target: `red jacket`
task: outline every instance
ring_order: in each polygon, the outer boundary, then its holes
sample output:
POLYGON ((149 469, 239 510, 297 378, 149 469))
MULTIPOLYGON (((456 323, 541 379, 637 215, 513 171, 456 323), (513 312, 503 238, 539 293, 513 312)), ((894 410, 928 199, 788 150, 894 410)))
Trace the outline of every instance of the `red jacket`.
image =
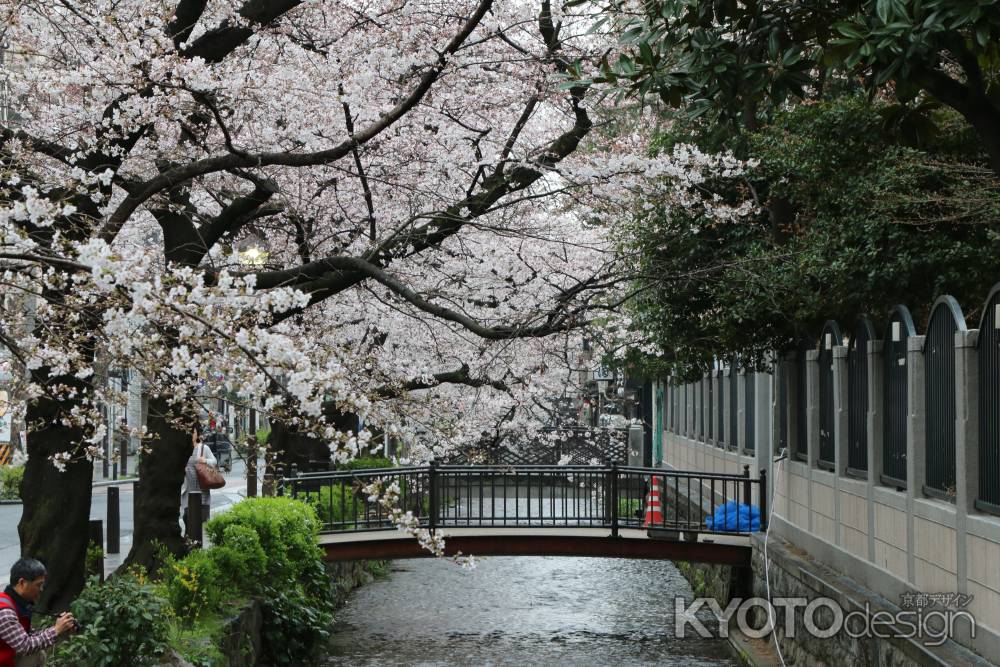
MULTIPOLYGON (((22 615, 17 606, 9 595, 0 592, 0 609, 13 609, 17 615, 20 623, 26 632, 30 633, 31 622, 29 617, 22 615)), ((16 656, 13 648, 0 639, 0 667, 15 667, 16 656)))

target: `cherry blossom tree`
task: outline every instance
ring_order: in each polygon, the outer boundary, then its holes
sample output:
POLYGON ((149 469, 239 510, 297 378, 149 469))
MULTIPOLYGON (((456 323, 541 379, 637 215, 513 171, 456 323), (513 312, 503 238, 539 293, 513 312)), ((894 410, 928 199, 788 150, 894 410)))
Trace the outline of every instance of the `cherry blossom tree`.
POLYGON ((646 159, 618 125, 625 114, 566 77, 570 62, 596 62, 608 45, 587 31, 590 21, 542 0, 371 1, 219 0, 0 0, 5 42, 12 45, 6 82, 17 112, 2 127, 0 162, 0 339, 25 371, 21 386, 29 432, 21 549, 49 563, 51 575, 44 603, 63 608, 82 584, 93 463, 107 429, 100 407, 113 398, 100 376, 110 367, 132 368, 143 377, 150 397, 130 562, 153 564, 155 543, 179 552, 178 494, 191 445, 190 428, 205 400, 223 390, 264 408, 272 419, 328 443, 334 457, 345 461, 371 445, 371 430, 344 429, 342 415, 357 415, 384 433, 427 434, 437 452, 492 431, 537 429, 539 406, 570 383, 581 327, 611 318, 626 293, 629 264, 618 261, 606 213, 652 193, 688 205, 698 200, 698 179, 732 164, 695 152, 646 159))

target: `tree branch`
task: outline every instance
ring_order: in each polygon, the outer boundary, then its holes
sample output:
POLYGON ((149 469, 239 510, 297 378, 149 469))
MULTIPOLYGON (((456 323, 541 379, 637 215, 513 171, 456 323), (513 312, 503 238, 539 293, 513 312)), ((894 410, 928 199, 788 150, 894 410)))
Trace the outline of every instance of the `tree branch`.
MULTIPOLYGON (((366 277, 375 280, 418 309, 443 320, 457 323, 482 338, 489 340, 505 340, 515 338, 542 337, 579 326, 575 318, 564 311, 562 314, 550 313, 545 324, 534 326, 507 326, 491 327, 483 324, 466 314, 428 301, 402 282, 379 267, 361 258, 351 257, 331 257, 312 264, 317 267, 322 267, 336 271, 328 278, 335 283, 348 279, 357 282, 366 277)), ((275 286, 295 277, 285 271, 260 273, 257 281, 265 286, 275 286)), ((564 294, 559 300, 561 310, 567 298, 564 294)), ((567 293, 580 291, 581 286, 573 286, 567 293)), ((315 281, 315 285, 322 286, 326 278, 315 281)))
POLYGON ((375 389, 376 395, 383 398, 395 398, 407 392, 432 388, 445 384, 459 384, 476 388, 488 386, 501 391, 508 392, 509 388, 503 381, 484 378, 473 378, 470 373, 469 365, 463 363, 459 369, 452 371, 437 373, 427 378, 412 379, 397 385, 384 385, 375 389))
MULTIPOLYGON (((352 151, 355 163, 362 186, 364 198, 368 213, 370 241, 374 243, 376 239, 376 221, 371 190, 360 158, 360 154, 357 145, 352 147, 352 151)), ((350 110, 349 104, 345 101, 343 105, 346 127, 349 134, 354 134, 354 125, 352 116, 350 110)), ((343 90, 341 86, 340 92, 343 94, 343 90)))
POLYGON ((237 231, 242 221, 269 201, 278 191, 278 186, 272 181, 265 179, 258 179, 255 189, 248 195, 236 198, 229 204, 216 216, 199 227, 198 233, 203 243, 205 252, 212 248, 217 242, 227 234, 237 231))
POLYGON ((186 42, 198 21, 201 17, 207 5, 207 0, 180 0, 175 10, 173 18, 168 25, 168 34, 172 39, 175 45, 179 46, 182 42, 186 42))
POLYGON ((253 154, 229 154, 209 157, 172 168, 147 181, 134 193, 127 196, 110 217, 99 236, 109 242, 134 212, 146 201, 162 190, 206 174, 237 169, 268 166, 287 166, 296 167, 313 166, 332 163, 346 156, 356 146, 366 143, 396 122, 419 103, 444 71, 448 56, 454 54, 477 26, 492 5, 492 0, 481 0, 474 13, 438 56, 435 62, 421 78, 419 84, 404 98, 372 124, 336 146, 326 150, 304 153, 278 152, 265 152, 253 154))

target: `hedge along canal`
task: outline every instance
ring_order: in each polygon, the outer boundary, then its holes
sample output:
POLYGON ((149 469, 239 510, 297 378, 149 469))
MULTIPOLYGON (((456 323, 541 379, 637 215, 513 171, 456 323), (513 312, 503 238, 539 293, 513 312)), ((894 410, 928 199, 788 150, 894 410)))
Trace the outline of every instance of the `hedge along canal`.
MULTIPOLYGON (((727 641, 674 637, 673 603, 676 596, 691 599, 691 587, 672 562, 594 558, 497 557, 480 560, 476 570, 466 570, 442 558, 393 562, 391 576, 354 591, 336 616, 335 632, 322 665, 594 665, 682 665, 689 667, 741 664, 727 641)), ((708 627, 715 622, 709 613, 699 616, 708 627)))

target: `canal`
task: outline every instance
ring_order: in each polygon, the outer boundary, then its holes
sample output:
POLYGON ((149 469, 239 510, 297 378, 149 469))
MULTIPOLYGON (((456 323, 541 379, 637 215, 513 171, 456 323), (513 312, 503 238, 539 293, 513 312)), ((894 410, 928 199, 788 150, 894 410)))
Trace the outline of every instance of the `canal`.
MULTIPOLYGON (((480 560, 475 570, 466 570, 442 558, 393 562, 391 576, 357 590, 338 614, 335 635, 322 665, 413 665, 434 666, 457 665, 613 665, 617 667, 647 665, 681 665, 691 667, 740 664, 725 640, 674 637, 674 596, 692 597, 688 583, 671 562, 593 558, 494 557, 480 560)), ((708 621, 712 615, 705 610, 698 616, 708 621)))

